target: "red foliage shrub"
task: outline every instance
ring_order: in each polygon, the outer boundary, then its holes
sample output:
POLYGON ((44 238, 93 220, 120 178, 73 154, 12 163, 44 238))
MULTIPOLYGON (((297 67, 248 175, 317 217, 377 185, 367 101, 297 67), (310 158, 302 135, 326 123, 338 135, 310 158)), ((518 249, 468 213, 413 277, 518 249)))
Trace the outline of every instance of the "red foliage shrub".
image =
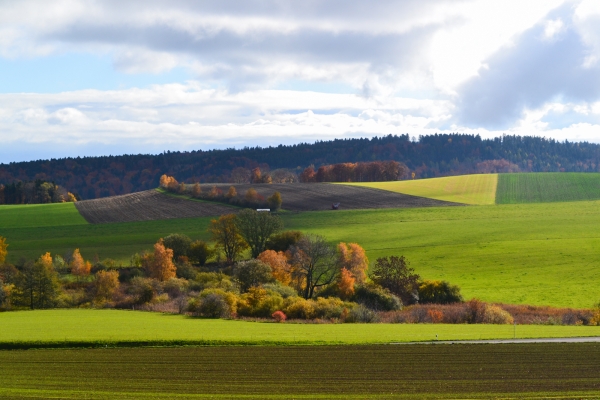
POLYGON ((272 318, 277 322, 284 322, 287 318, 287 316, 281 311, 276 311, 272 314, 272 318))

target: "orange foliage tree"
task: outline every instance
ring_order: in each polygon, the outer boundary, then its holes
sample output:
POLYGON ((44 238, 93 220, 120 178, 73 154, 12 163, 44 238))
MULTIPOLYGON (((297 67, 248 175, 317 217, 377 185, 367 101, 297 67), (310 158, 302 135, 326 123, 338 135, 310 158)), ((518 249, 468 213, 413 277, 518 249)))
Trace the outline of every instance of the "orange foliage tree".
POLYGON ((196 198, 198 198, 201 196, 202 192, 201 185, 200 187, 199 183, 195 183, 192 190, 192 196, 196 198))
POLYGON ((288 262, 288 258, 284 252, 277 252, 273 250, 266 250, 259 254, 257 259, 263 262, 271 267, 273 277, 280 282, 286 285, 290 283, 292 279, 291 272, 291 266, 288 262))
POLYGON ((364 283, 367 278, 367 272, 369 265, 369 261, 363 248, 356 243, 347 244, 342 242, 338 244, 338 261, 341 267, 349 271, 355 279, 357 283, 364 283))
POLYGON ((178 181, 173 177, 172 177, 165 174, 161 176, 160 181, 160 187, 172 191, 178 191, 179 185, 178 181))
POLYGON ((75 249, 73 253, 72 258, 70 265, 71 269, 71 273, 79 278, 79 277, 84 276, 89 276, 91 268, 91 263, 84 260, 80 253, 79 249, 75 249))
POLYGON ((0 264, 3 264, 5 261, 6 257, 8 253, 7 251, 8 243, 7 245, 6 240, 4 237, 0 236, 0 264))
POLYGON ((173 261, 173 250, 165 247, 162 238, 154 245, 154 253, 152 258, 146 267, 149 276, 160 281, 165 281, 175 277, 176 275, 176 267, 173 261))
POLYGON ((353 295, 355 290, 354 287, 356 279, 350 271, 345 268, 341 268, 340 275, 338 279, 338 290, 339 294, 342 299, 346 299, 353 295))
POLYGON ((118 271, 112 270, 110 271, 99 271, 96 273, 94 285, 95 293, 95 301, 101 301, 110 300, 118 288, 120 284, 118 279, 119 275, 118 271))

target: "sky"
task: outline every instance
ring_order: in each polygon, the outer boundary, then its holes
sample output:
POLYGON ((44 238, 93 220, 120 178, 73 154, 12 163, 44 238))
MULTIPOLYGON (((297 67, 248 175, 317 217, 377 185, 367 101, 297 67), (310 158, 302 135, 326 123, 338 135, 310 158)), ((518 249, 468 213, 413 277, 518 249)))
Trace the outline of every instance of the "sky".
POLYGON ((0 0, 0 163, 67 157, 151 153, 276 145, 342 138, 369 137, 396 134, 422 135, 457 132, 492 137, 508 134, 541 136, 558 140, 600 142, 600 0, 446 0, 358 1, 354 0, 252 1, 153 1, 0 0))

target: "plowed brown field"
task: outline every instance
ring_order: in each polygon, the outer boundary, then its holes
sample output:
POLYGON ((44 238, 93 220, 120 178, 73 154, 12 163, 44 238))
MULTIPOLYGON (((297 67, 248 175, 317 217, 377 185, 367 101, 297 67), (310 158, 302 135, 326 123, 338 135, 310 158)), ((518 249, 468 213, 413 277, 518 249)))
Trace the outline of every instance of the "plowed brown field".
MULTIPOLYGON (((276 191, 280 192, 283 200, 282 209, 290 211, 308 211, 331 210, 333 203, 340 203, 339 209, 365 209, 458 206, 463 204, 443 201, 363 187, 338 185, 323 183, 311 184, 239 184, 235 186, 239 196, 243 196, 251 186, 261 195, 266 198, 270 196, 276 191)), ((160 193, 156 189, 130 194, 100 199, 82 201, 75 203, 78 210, 87 221, 92 224, 121 222, 214 216, 234 212, 238 209, 219 202, 195 201, 160 193)), ((231 184, 217 184, 216 186, 226 191, 231 184)), ((211 185, 202 185, 205 191, 210 190, 211 185)))
POLYGON ((231 212, 236 209, 220 203, 193 201, 163 194, 155 190, 149 190, 130 194, 99 199, 80 201, 75 204, 81 215, 90 223, 94 224, 103 223, 126 222, 180 218, 202 217, 219 215, 231 212))
MULTIPOLYGON (((333 203, 340 203, 339 209, 362 209, 395 208, 433 207, 448 206, 457 206, 463 204, 431 199, 376 189, 363 187, 339 185, 324 183, 310 183, 304 184, 242 184, 234 185, 239 196, 243 196, 251 186, 261 195, 267 198, 277 191, 281 193, 283 203, 281 208, 291 211, 306 211, 331 210, 333 203)), ((221 184, 218 187, 225 191, 231 185, 221 184)), ((202 185, 204 190, 208 190, 211 185, 202 185)))

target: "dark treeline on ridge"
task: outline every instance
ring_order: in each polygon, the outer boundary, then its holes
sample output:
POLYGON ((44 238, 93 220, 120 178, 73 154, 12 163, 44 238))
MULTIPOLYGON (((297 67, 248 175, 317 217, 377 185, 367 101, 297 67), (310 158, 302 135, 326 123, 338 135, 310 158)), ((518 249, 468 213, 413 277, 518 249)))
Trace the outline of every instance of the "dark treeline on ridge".
POLYGON ((511 172, 596 172, 600 171, 600 145, 588 143, 559 142, 554 140, 536 137, 505 136, 491 139, 483 139, 478 135, 452 134, 436 134, 411 140, 409 135, 376 137, 369 139, 340 139, 286 146, 183 152, 167 152, 156 155, 130 155, 55 159, 5 164, 0 164, 0 183, 7 185, 17 181, 31 181, 38 180, 51 181, 87 199, 134 192, 157 187, 162 174, 174 176, 180 181, 189 183, 236 182, 234 170, 238 173, 242 170, 250 171, 258 166, 264 172, 271 171, 271 176, 277 176, 277 172, 300 174, 306 168, 313 165, 316 171, 320 166, 339 163, 392 160, 404 163, 416 178, 423 178, 474 173, 511 172))

